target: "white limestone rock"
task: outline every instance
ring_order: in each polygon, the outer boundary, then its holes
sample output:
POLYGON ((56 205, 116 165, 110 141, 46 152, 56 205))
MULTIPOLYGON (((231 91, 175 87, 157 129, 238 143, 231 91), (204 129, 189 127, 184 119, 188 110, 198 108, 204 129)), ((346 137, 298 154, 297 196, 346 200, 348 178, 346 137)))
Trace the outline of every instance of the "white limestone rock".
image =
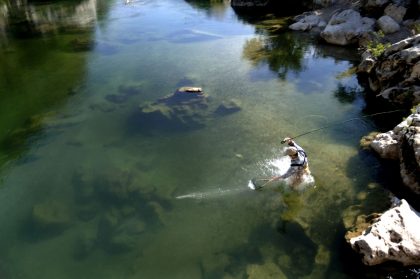
POLYGON ((380 216, 374 224, 364 231, 362 235, 350 239, 350 243, 352 248, 363 256, 363 262, 367 265, 376 265, 388 261, 396 261, 401 263, 406 266, 409 265, 420 265, 420 213, 412 208, 405 200, 401 200, 399 205, 388 210, 380 216))
POLYGON ((391 159, 398 160, 399 158, 399 150, 398 137, 393 131, 389 131, 385 133, 381 133, 377 135, 370 145, 374 151, 375 150, 380 156, 381 157, 387 159, 391 159))

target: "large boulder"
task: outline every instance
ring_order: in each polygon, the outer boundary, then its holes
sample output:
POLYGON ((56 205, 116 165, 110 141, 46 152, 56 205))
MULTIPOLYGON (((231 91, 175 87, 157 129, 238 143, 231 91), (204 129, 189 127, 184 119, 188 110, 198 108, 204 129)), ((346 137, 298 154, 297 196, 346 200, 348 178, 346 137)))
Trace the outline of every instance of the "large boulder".
POLYGON ((416 111, 399 124, 391 131, 384 133, 377 134, 370 143, 370 147, 379 154, 382 158, 399 160, 400 164, 400 173, 404 184, 416 194, 420 194, 420 115, 420 105, 416 107, 416 111))
POLYGON ((375 98, 395 105, 402 106, 406 108, 410 108, 414 105, 420 103, 420 87, 419 83, 420 75, 420 34, 419 34, 393 44, 384 51, 379 57, 375 57, 369 54, 369 49, 362 57, 363 59, 358 68, 358 75, 361 82, 372 91, 379 98, 375 98))
POLYGON ((348 10, 341 11, 334 14, 323 31, 320 34, 323 39, 329 43, 339 45, 345 45, 356 44, 358 40, 361 35, 368 32, 373 31, 375 20, 371 18, 361 16, 360 13, 352 9, 346 9, 348 10))
POLYGON ((349 241, 353 249, 362 255, 363 261, 366 265, 376 265, 388 261, 396 261, 401 263, 406 266, 409 265, 420 265, 420 213, 412 208, 405 200, 401 200, 399 204, 384 213, 370 226, 360 235, 349 239, 349 241))

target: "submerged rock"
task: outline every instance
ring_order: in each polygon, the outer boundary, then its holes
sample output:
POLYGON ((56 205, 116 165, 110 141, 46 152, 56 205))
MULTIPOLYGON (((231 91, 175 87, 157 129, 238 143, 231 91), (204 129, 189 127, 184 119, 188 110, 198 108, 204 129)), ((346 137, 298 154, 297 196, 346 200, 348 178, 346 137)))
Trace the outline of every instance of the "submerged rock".
POLYGON ((390 209, 377 218, 373 224, 363 231, 362 235, 350 238, 349 242, 354 250, 363 256, 363 262, 368 265, 374 265, 389 261, 396 261, 401 263, 406 266, 409 265, 420 265, 420 213, 413 209, 405 200, 401 200, 400 204, 390 209))
POLYGON ((279 266, 272 262, 267 262, 261 265, 257 264, 252 264, 247 266, 246 271, 248 277, 246 278, 251 279, 259 279, 263 278, 268 279, 287 279, 287 277, 282 271, 279 267, 279 266))
POLYGON ((32 212, 32 220, 34 228, 41 232, 43 231, 47 233, 54 232, 59 232, 67 228, 70 224, 70 212, 66 205, 57 201, 49 201, 41 203, 34 205, 32 212))
POLYGON ((235 99, 230 99, 232 100, 222 102, 216 110, 215 113, 221 115, 225 115, 233 113, 241 110, 240 101, 235 99))
MULTIPOLYGON (((181 87, 172 94, 159 99, 153 103, 149 103, 140 107, 139 121, 142 128, 172 130, 192 129, 204 127, 213 115, 210 106, 209 96, 205 93, 203 91, 201 87, 181 87)), ((238 101, 231 100, 230 102, 222 103, 213 113, 225 115, 241 110, 239 109, 238 101)))
POLYGON ((143 125, 149 125, 155 127, 177 128, 185 126, 196 127, 204 126, 206 115, 206 110, 208 107, 208 96, 202 92, 202 88, 192 87, 182 87, 174 93, 168 96, 162 98, 153 103, 140 107, 143 125))
POLYGON ((140 236, 145 230, 145 223, 140 220, 134 218, 128 220, 124 222, 113 232, 108 240, 107 245, 107 249, 111 252, 126 252, 135 249, 140 236))

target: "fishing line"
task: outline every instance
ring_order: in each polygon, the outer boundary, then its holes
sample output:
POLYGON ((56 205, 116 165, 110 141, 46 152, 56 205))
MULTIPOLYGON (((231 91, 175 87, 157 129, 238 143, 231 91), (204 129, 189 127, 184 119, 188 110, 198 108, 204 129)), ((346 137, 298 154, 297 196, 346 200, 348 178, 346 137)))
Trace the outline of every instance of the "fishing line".
MULTIPOLYGON (((303 133, 290 138, 290 139, 294 139, 305 135, 319 131, 327 128, 341 124, 352 121, 357 120, 361 120, 364 118, 370 117, 378 115, 393 113, 396 112, 401 111, 403 110, 391 110, 393 111, 388 111, 371 114, 360 117, 351 118, 346 120, 334 123, 329 124, 315 129, 313 129, 303 133)), ((285 143, 283 140, 282 143, 285 143)))
POLYGON ((225 189, 218 188, 218 189, 200 192, 194 192, 182 195, 179 195, 174 198, 176 199, 193 199, 197 200, 206 199, 217 198, 226 196, 227 194, 231 194, 241 192, 247 190, 242 187, 241 188, 225 189))

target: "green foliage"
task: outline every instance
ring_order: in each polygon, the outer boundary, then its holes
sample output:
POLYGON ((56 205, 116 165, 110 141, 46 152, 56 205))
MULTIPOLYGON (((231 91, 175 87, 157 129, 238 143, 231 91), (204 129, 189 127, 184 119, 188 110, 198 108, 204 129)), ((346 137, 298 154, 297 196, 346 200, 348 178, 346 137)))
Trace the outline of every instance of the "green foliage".
POLYGON ((367 44, 367 49, 374 57, 378 57, 392 44, 388 43, 385 43, 381 42, 382 38, 385 36, 383 32, 382 31, 378 31, 373 33, 373 40, 367 44))
POLYGON ((368 44, 367 49, 374 57, 378 57, 392 44, 388 43, 385 43, 385 44, 378 42, 371 42, 369 43, 368 44))

